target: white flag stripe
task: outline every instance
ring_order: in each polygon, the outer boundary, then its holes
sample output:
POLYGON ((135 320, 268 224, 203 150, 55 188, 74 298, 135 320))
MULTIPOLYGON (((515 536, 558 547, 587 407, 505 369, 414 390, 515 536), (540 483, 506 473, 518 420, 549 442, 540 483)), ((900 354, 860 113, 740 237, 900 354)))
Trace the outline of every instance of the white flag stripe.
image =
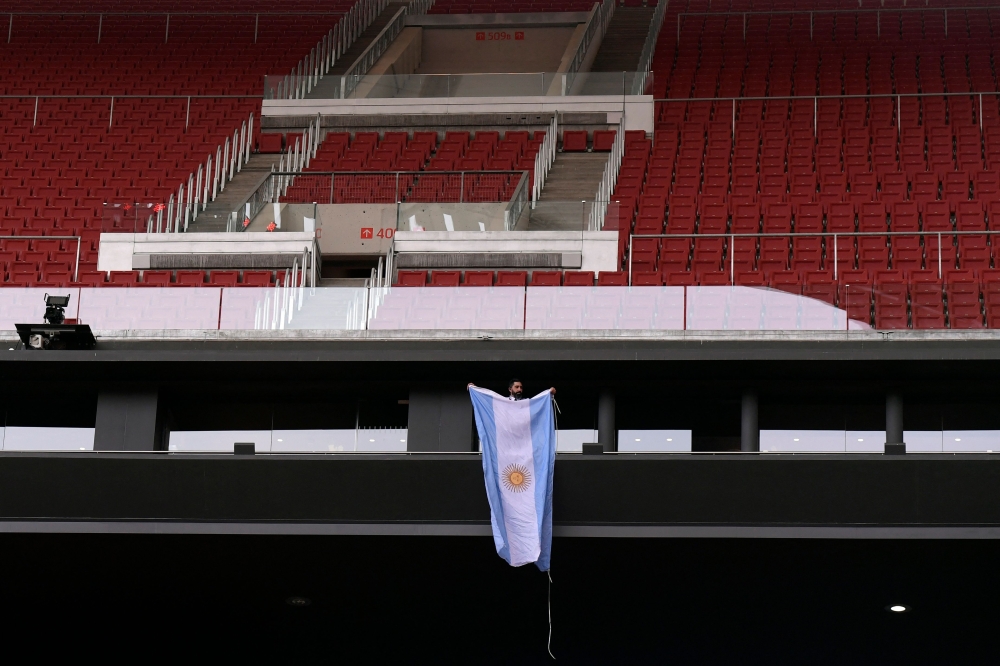
POLYGON ((496 397, 494 401, 494 416, 496 427, 496 441, 498 472, 500 479, 500 489, 511 564, 517 566, 537 561, 540 553, 540 545, 535 500, 534 462, 532 455, 532 444, 529 400, 511 401, 496 397), (527 476, 523 481, 524 485, 521 489, 513 488, 505 480, 514 470, 527 476))

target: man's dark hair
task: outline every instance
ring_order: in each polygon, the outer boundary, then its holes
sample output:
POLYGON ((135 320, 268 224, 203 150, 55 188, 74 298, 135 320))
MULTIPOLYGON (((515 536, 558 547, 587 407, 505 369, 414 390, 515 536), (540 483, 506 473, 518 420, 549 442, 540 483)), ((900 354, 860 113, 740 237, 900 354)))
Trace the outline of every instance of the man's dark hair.
POLYGON ((508 390, 510 390, 515 383, 521 383, 521 379, 514 378, 509 381, 508 386, 508 390))

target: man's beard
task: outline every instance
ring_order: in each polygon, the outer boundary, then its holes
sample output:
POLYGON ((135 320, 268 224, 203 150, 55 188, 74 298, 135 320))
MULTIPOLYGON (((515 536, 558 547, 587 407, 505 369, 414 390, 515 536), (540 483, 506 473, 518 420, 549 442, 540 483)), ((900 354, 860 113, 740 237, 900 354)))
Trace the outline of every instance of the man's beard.
POLYGON ((520 392, 516 392, 511 394, 514 399, 514 400, 518 400, 522 399, 522 395, 524 395, 520 392))

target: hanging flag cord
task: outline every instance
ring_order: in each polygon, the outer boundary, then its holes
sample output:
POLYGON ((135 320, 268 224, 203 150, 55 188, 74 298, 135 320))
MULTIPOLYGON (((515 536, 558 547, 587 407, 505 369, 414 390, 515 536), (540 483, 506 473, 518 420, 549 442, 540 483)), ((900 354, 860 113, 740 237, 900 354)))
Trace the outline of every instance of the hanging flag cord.
MULTIPOLYGON (((551 595, 552 580, 551 575, 551 570, 546 571, 548 581, 548 594, 547 598, 548 604, 548 617, 549 629, 547 647, 548 654, 554 661, 556 659, 551 650, 552 624, 551 595)), ((553 395, 552 401, 555 408, 554 419, 555 428, 558 432, 558 414, 561 413, 558 404, 553 395)))
POLYGON ((549 628, 547 648, 549 656, 554 660, 556 659, 551 650, 552 624, 551 595, 552 580, 550 571, 547 572, 548 582, 548 616, 549 628))

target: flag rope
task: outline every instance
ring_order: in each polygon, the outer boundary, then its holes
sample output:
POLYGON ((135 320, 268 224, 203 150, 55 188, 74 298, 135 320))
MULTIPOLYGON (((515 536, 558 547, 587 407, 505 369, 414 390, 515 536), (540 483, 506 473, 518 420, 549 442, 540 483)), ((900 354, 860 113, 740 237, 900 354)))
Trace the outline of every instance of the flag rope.
POLYGON ((549 628, 547 648, 549 656, 554 660, 556 659, 551 650, 552 624, 551 595, 552 578, 550 570, 547 571, 548 583, 548 616, 549 628))

